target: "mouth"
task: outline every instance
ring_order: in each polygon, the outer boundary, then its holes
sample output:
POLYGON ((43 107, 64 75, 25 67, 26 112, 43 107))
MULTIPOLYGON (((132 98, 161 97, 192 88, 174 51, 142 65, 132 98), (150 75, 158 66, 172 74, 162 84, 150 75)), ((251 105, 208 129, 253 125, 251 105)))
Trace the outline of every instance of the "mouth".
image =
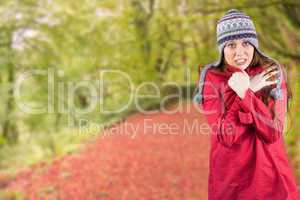
POLYGON ((238 65, 242 65, 246 63, 247 61, 247 59, 241 58, 237 59, 233 61, 238 65))

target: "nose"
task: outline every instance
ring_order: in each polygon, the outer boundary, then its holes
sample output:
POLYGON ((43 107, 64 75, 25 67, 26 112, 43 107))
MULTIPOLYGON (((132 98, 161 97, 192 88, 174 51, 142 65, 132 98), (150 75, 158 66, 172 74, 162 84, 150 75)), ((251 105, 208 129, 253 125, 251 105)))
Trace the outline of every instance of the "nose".
POLYGON ((238 44, 237 45, 235 49, 235 56, 240 57, 242 57, 245 53, 245 47, 242 46, 244 45, 238 44))

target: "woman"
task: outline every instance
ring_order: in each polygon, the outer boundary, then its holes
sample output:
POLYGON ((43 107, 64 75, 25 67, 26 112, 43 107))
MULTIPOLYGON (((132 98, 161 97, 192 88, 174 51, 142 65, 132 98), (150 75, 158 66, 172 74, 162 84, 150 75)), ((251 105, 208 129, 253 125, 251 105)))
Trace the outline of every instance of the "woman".
POLYGON ((209 179, 209 192, 208 196, 210 200, 300 200, 293 171, 288 161, 284 143, 284 134, 288 101, 291 96, 285 71, 282 65, 259 50, 255 27, 250 17, 235 9, 230 9, 217 23, 217 36, 218 48, 221 55, 218 61, 205 66, 200 75, 197 93, 194 97, 195 101, 200 104, 204 115, 211 128, 211 141, 209 179))

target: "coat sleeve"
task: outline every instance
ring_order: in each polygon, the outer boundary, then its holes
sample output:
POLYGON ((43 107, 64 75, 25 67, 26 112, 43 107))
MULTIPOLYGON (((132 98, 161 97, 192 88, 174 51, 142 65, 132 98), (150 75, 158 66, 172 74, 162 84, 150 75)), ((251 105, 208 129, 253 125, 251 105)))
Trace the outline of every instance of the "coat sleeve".
POLYGON ((267 106, 263 103, 261 99, 256 96, 255 95, 252 90, 248 89, 244 97, 240 102, 240 105, 246 113, 251 113, 254 126, 258 135, 265 143, 270 144, 276 142, 282 135, 284 130, 285 124, 285 120, 287 109, 287 97, 286 82, 283 76, 281 76, 281 82, 280 89, 283 98, 278 98, 274 100, 272 99, 267 106), (274 113, 276 113, 277 117, 273 118, 272 114, 270 109, 274 109, 274 113))
POLYGON ((216 136, 218 142, 222 143, 226 147, 231 147, 233 144, 238 143, 239 139, 246 131, 249 126, 249 116, 245 113, 241 113, 242 110, 239 104, 241 100, 237 95, 234 95, 234 101, 226 111, 224 101, 220 93, 217 88, 215 88, 208 73, 204 81, 203 92, 203 101, 201 105, 202 110, 205 117, 210 126, 212 133, 212 137, 216 136))

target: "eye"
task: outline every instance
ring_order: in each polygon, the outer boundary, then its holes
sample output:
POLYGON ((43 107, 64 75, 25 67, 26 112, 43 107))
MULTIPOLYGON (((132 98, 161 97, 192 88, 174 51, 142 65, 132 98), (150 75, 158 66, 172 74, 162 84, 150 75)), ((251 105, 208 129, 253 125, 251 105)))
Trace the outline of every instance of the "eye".
POLYGON ((225 46, 228 46, 230 48, 234 48, 235 46, 235 44, 233 43, 229 43, 225 46))
POLYGON ((251 44, 247 41, 244 41, 243 44, 243 46, 249 46, 251 44))

